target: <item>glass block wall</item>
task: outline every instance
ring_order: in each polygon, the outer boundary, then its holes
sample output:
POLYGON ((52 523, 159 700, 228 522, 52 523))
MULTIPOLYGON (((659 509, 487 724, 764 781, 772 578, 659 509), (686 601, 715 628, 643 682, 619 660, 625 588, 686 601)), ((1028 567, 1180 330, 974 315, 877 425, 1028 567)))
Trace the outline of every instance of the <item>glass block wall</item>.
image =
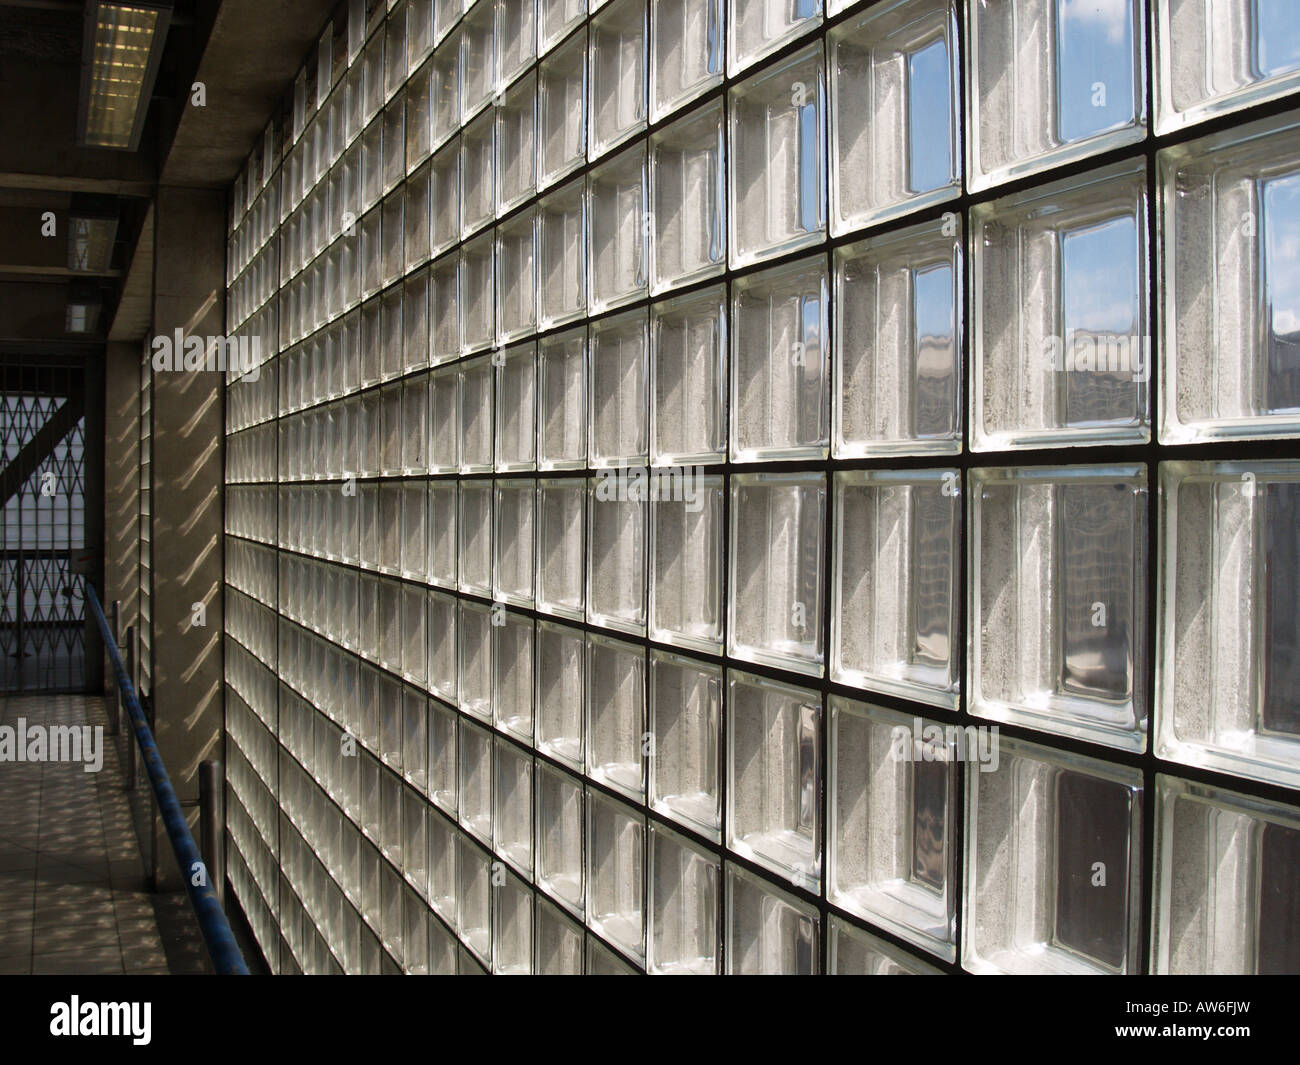
POLYGON ((1300 578, 1300 29, 1285 5, 1267 0, 884 0, 479 0, 343 3, 231 193, 228 321, 262 360, 227 387, 226 699, 230 880, 272 965, 282 972, 1294 972, 1300 969, 1300 650, 1294 616, 1300 578))

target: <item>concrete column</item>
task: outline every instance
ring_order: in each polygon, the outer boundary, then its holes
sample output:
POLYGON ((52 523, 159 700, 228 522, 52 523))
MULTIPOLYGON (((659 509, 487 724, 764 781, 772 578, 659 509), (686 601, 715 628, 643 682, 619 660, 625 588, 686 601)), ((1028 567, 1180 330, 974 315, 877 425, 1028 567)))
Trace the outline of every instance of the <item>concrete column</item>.
MULTIPOLYGON (((105 548, 104 569, 105 609, 116 599, 121 605, 120 626, 122 632, 139 622, 140 552, 140 495, 139 491, 140 435, 140 393, 142 346, 134 343, 111 343, 107 346, 105 372, 104 437, 105 548)), ((115 682, 105 659, 105 690, 111 692, 115 682)))
MULTIPOLYGON (((219 754, 223 720, 223 515, 224 417, 223 376, 216 371, 152 370, 151 496, 153 693, 159 748, 181 802, 198 802, 198 763, 219 754), (195 618, 200 606, 206 615, 198 625, 195 618)), ((179 328, 188 336, 217 336, 224 333, 226 204, 224 192, 164 186, 158 189, 155 212, 153 336, 172 336, 179 328)))

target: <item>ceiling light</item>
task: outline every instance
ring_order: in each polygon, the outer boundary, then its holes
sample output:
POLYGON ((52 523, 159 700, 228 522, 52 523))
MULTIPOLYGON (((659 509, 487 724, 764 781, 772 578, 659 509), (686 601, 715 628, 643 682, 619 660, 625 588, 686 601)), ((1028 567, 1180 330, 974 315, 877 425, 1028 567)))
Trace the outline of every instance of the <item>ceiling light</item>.
POLYGON ((93 334, 97 332, 103 308, 103 295, 98 289, 81 281, 69 287, 65 327, 68 334, 93 334))
POLYGON ((110 270, 118 223, 117 216, 79 216, 73 213, 69 218, 69 270, 82 273, 105 274, 110 270))
POLYGON ((86 146, 136 150, 144 123, 171 14, 170 5, 143 3, 114 3, 89 0, 86 7, 79 128, 80 142, 86 146))

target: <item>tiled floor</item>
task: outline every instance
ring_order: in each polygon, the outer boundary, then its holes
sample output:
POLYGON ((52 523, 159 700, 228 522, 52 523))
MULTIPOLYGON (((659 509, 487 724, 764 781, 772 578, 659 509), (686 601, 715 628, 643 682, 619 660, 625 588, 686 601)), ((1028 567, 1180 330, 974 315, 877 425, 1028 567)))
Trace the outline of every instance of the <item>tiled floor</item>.
POLYGON ((104 699, 71 695, 0 698, 0 724, 16 727, 21 716, 29 725, 104 725, 102 771, 87 773, 83 763, 0 762, 0 974, 78 974, 167 973, 168 965, 154 912, 153 896, 145 891, 139 849, 114 742, 108 735, 104 699))

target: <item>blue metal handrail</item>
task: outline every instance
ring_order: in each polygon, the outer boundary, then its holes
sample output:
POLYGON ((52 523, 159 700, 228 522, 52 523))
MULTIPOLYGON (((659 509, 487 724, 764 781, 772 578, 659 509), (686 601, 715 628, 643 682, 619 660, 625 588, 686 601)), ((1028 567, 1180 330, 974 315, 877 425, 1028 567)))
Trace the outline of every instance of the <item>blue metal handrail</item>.
POLYGON ((188 826, 180 803, 172 786, 148 723, 94 588, 86 582, 86 599, 91 606, 113 666, 163 821, 216 972, 221 975, 248 975, 247 967, 188 826), (202 869, 202 877, 195 875, 202 869))

